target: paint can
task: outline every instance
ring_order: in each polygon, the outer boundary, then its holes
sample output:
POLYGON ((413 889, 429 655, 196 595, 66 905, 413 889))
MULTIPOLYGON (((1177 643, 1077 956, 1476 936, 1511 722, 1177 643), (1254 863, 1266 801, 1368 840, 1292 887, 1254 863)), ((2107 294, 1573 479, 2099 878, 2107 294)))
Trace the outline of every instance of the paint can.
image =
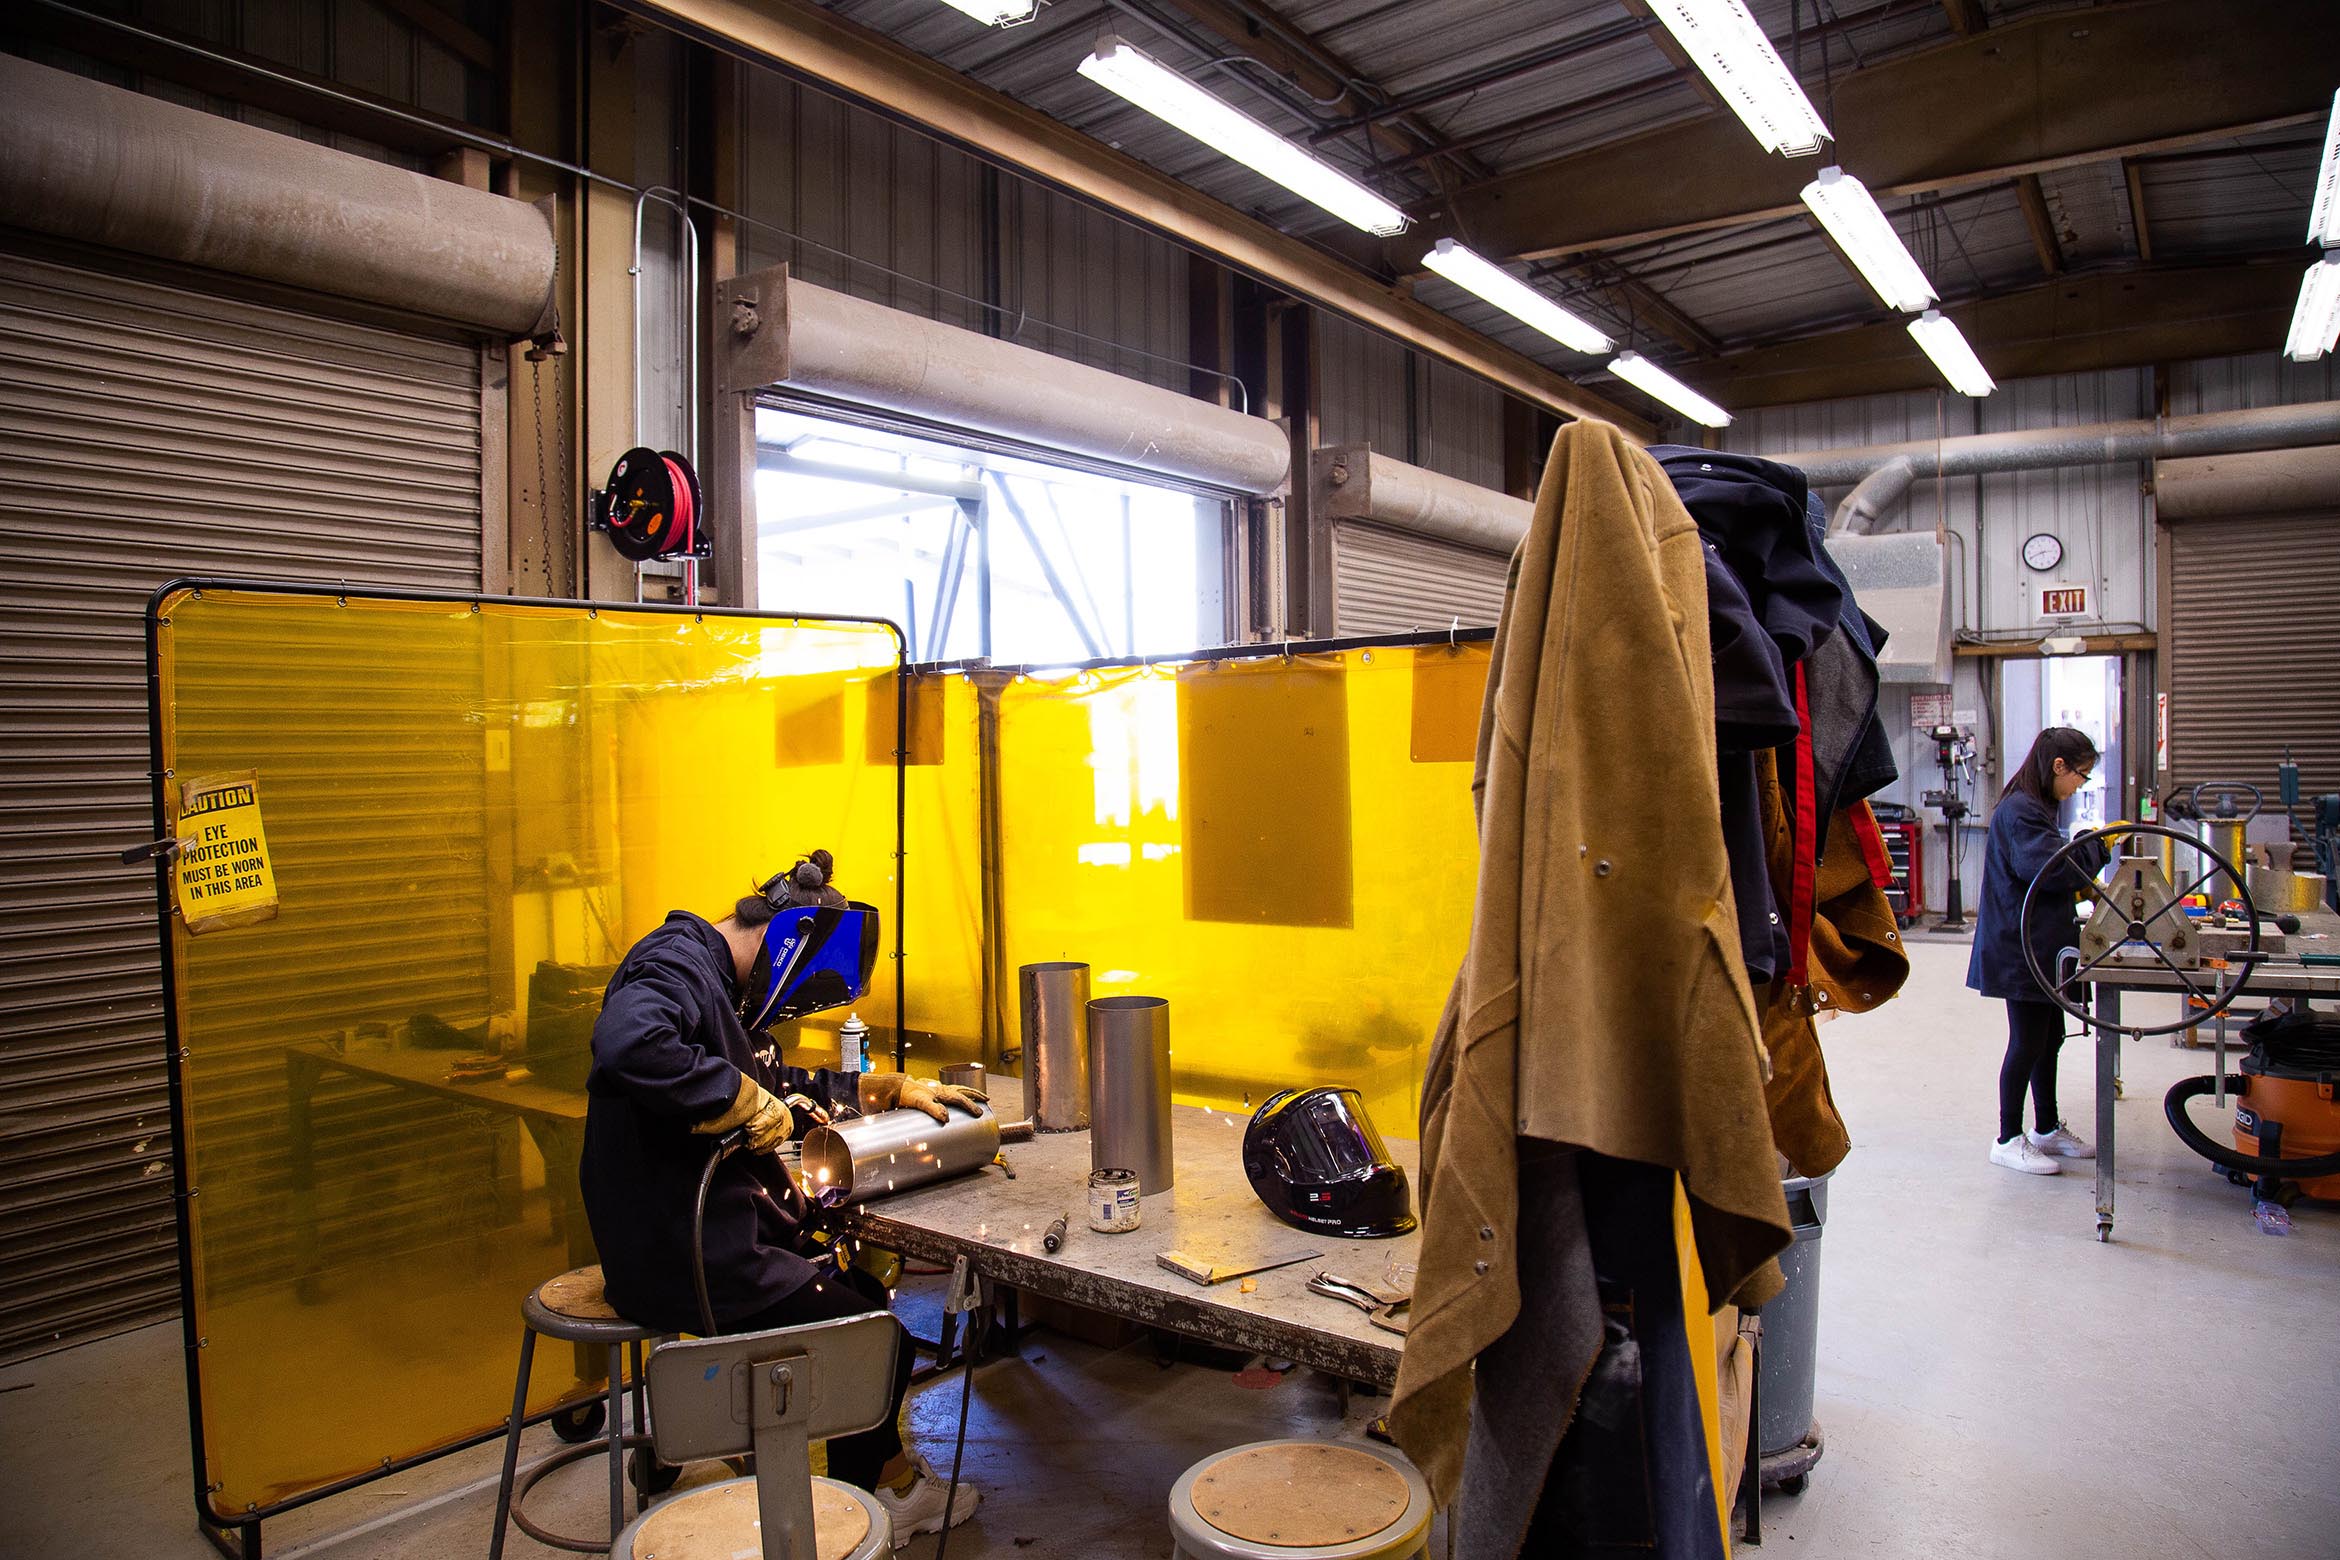
POLYGON ((1121 1233, 1139 1228, 1142 1215, 1138 1178, 1134 1171, 1122 1168, 1105 1168, 1093 1171, 1089 1179, 1088 1219, 1091 1229, 1104 1233, 1121 1233))

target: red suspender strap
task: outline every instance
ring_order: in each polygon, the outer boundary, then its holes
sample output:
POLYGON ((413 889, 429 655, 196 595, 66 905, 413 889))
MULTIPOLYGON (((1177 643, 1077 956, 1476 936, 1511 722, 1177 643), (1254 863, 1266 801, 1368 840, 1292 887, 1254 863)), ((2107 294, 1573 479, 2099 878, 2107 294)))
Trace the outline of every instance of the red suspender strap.
POLYGON ((1880 827, 1871 809, 1864 803, 1855 805, 1851 812, 1853 827, 1874 885, 1881 890, 1890 890, 1894 885, 1894 874, 1890 855, 1880 827))
POLYGON ((1809 987, 1808 960, 1816 893, 1817 818, 1815 764, 1805 667, 1799 662, 1794 671, 1795 706, 1800 728, 1795 744, 1796 810, 1793 828, 1793 860, 1789 912, 1790 966, 1787 979, 1791 988, 1809 987))

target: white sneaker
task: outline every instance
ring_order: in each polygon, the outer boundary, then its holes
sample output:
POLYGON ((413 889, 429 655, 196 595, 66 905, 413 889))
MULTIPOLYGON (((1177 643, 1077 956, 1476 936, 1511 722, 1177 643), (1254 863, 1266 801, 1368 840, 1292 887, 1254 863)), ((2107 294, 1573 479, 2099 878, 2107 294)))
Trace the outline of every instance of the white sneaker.
POLYGON ((980 1503, 980 1490, 962 1478, 953 1497, 948 1482, 937 1474, 923 1455, 914 1453, 909 1456, 915 1471, 913 1482, 900 1494, 880 1487, 874 1494, 891 1519, 893 1547, 903 1549, 915 1535, 940 1532, 944 1525, 945 1505, 948 1498, 950 1526, 957 1527, 973 1515, 980 1503))
POLYGON ((1990 1153, 1991 1163, 2027 1174, 2038 1175, 2058 1175, 2062 1168, 2060 1162, 2034 1145, 2027 1136, 2019 1135, 2007 1141, 1994 1143, 1990 1153))
POLYGON ((2030 1132, 2026 1134, 2028 1142, 2043 1153, 2062 1159, 2088 1160, 2097 1157, 2094 1147, 2072 1133, 2065 1124, 2060 1123, 2048 1133, 2030 1132))

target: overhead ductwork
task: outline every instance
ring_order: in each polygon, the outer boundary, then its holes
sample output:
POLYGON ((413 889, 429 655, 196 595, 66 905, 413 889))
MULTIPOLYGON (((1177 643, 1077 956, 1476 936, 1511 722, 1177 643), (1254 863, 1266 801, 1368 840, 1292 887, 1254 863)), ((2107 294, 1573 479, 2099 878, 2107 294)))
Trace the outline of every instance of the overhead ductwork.
POLYGON ((1312 490, 1319 504, 1318 519, 1364 521, 1453 544, 1507 557, 1526 533, 1534 507, 1527 501, 1378 454, 1363 444, 1319 448, 1312 456, 1312 490))
POLYGON ((1877 658, 1880 680, 1894 684, 1945 687, 1950 683, 1952 653, 1948 601, 1946 548, 1936 532, 1928 530, 1877 535, 1833 534, 1828 540, 1828 552, 1845 575, 1862 609, 1887 630, 1888 637, 1877 658))
POLYGON ((21 229, 363 301, 521 339, 553 330, 556 247, 549 218, 536 207, 0 54, 0 215, 21 229))
POLYGON ((2153 476, 2157 514, 2164 520, 2236 517, 2273 514, 2340 513, 2340 444, 2207 456, 2156 462, 2153 476))

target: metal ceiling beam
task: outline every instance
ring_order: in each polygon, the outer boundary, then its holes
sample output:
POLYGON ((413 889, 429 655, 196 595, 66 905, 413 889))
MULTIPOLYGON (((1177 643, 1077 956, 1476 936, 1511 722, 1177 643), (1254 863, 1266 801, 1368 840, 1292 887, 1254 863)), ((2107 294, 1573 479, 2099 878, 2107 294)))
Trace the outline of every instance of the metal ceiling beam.
POLYGON ((2142 166, 2137 159, 2123 159, 2123 170, 2136 247, 2140 261, 2150 264, 2154 258, 2151 239, 2148 212, 2142 176, 2142 166))
MULTIPOLYGON (((2297 292, 2299 268, 2291 263, 2138 269, 2071 276, 2012 292, 1945 307, 1993 375, 2002 381, 2272 350, 2281 343, 2297 292)), ((1893 319, 1678 367, 1681 377, 1735 410, 1870 394, 1943 388, 1939 374, 1911 340, 1901 319, 1893 319)))
POLYGON ((802 0, 618 0, 620 8, 661 22, 726 53, 832 87, 886 117, 910 124, 1128 218, 1259 279, 1480 376, 1524 400, 1571 416, 1606 419, 1641 440, 1655 435, 1650 421, 1464 326, 1378 280, 1067 126, 973 82, 956 71, 802 0))
POLYGON ((2022 174, 2014 181, 2019 207, 2043 274, 2049 277, 2060 275, 2066 269, 2061 248, 2040 180, 2036 174, 2022 174))
POLYGON ((1989 28, 1989 19, 1983 8, 1980 0, 1941 0, 1941 7, 1953 30, 1961 36, 1971 36, 1989 28))
MULTIPOLYGON (((1859 175, 1880 195, 1951 189, 2313 121, 2330 111, 2330 60, 2340 56, 2340 8, 2318 0, 2231 0, 2207 26, 2198 0, 2137 0, 2133 3, 2030 16, 1855 72, 1835 85, 1835 126, 1842 147, 1855 148, 1859 175)), ((1562 158, 1460 192, 1448 232, 1466 234, 1484 253, 1544 258, 1768 218, 1794 211, 1816 164, 1766 155, 1730 115, 1712 115, 1562 158)))

